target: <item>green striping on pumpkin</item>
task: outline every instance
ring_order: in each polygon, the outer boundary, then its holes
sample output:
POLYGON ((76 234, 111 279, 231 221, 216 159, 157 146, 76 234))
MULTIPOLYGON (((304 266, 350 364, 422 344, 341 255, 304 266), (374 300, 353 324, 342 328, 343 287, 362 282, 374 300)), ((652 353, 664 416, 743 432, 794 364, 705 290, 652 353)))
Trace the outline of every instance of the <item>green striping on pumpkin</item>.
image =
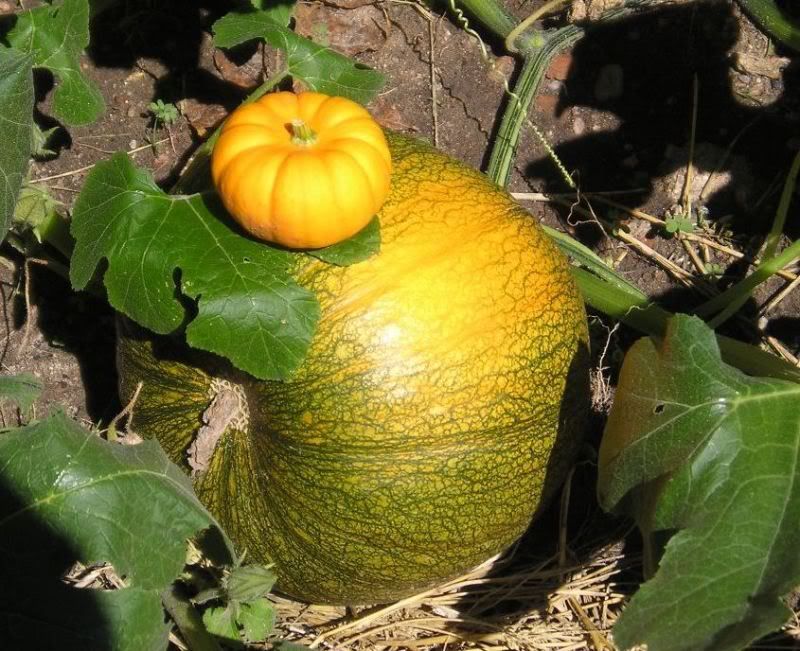
POLYGON ((201 425, 220 377, 246 397, 248 413, 229 419, 206 470, 196 481, 197 492, 249 559, 275 562, 283 591, 302 600, 343 604, 377 603, 399 598, 452 578, 503 550, 523 533, 537 511, 563 480, 579 443, 588 406, 587 326, 583 305, 564 258, 527 213, 483 175, 417 141, 398 135, 389 135, 394 168, 390 195, 380 214, 382 245, 381 254, 353 267, 337 267, 298 255, 296 278, 319 296, 323 316, 305 362, 289 382, 260 382, 226 367, 221 361, 121 323, 118 352, 122 398, 130 396, 139 381, 145 383, 134 412, 134 429, 143 436, 159 438, 175 461, 187 464, 187 452, 201 425))

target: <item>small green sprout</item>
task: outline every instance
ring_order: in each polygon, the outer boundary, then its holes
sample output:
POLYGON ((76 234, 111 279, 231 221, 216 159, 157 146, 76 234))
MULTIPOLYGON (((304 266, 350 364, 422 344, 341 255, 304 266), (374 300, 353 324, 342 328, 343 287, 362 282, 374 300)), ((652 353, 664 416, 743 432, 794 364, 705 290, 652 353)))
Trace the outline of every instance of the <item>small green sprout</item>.
POLYGON ((155 126, 162 125, 170 125, 177 121, 179 114, 177 107, 171 103, 165 103, 160 98, 155 102, 151 102, 148 107, 150 112, 153 114, 155 121, 155 126))
POLYGON ((693 231, 695 227, 694 214, 695 211, 690 208, 688 212, 683 206, 676 205, 666 211, 664 219, 665 219, 664 230, 669 235, 674 235, 678 233, 689 233, 693 231))
POLYGON ((668 234, 672 235, 683 232, 689 233, 694 230, 694 225, 691 219, 682 214, 677 214, 673 215, 668 215, 665 220, 665 230, 668 234))

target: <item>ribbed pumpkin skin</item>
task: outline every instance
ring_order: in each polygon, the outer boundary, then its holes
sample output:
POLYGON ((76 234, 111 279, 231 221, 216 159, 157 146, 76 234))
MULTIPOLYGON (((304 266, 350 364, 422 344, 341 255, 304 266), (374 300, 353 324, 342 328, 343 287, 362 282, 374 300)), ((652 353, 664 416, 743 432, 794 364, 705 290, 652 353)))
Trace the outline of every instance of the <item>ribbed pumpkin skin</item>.
POLYGON ((349 99, 312 92, 274 92, 265 95, 255 102, 241 106, 227 118, 213 150, 211 172, 219 195, 230 214, 248 232, 258 238, 293 248, 317 248, 335 244, 355 234, 368 224, 386 199, 390 183, 391 160, 384 133, 364 107, 349 99), (313 133, 313 143, 297 142, 289 126, 297 119, 313 133))
MULTIPOLYGON (((305 362, 289 382, 260 382, 229 371, 227 377, 245 389, 250 409, 250 431, 228 431, 217 447, 209 471, 197 484, 198 492, 250 560, 275 561, 282 590, 302 600, 343 604, 375 603, 396 599, 452 578, 504 549, 525 531, 537 509, 562 480, 580 440, 588 399, 587 327, 583 305, 564 259, 531 217, 484 176, 412 139, 390 135, 394 171, 391 193, 381 213, 382 253, 360 264, 340 269, 303 256, 296 272, 300 281, 319 295, 323 316, 305 362)), ((182 462, 205 408, 214 364, 210 357, 185 351, 124 328, 120 332, 118 355, 123 397, 129 395, 140 379, 145 385, 135 409, 134 428, 142 435, 159 438, 176 461, 182 462)))

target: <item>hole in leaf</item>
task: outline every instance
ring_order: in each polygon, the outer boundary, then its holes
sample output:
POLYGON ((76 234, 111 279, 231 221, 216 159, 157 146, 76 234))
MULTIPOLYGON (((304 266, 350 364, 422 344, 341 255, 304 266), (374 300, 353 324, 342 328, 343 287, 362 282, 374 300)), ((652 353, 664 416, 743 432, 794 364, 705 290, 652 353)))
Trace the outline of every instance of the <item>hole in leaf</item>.
POLYGON ((663 413, 665 408, 665 404, 663 403, 658 403, 654 408, 653 413, 657 415, 663 413))

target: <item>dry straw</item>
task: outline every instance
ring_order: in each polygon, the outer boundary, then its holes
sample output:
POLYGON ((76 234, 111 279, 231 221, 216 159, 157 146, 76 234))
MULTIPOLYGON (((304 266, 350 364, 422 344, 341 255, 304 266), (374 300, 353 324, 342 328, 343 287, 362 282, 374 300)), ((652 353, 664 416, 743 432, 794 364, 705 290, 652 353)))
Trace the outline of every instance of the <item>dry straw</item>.
POLYGON ((544 650, 612 649, 607 637, 627 594, 620 586, 620 574, 639 565, 639 558, 619 554, 619 545, 611 545, 583 562, 560 565, 558 553, 547 559, 519 564, 512 557, 488 562, 469 573, 442 586, 389 605, 348 614, 344 608, 310 606, 278 598, 279 619, 286 637, 320 649, 349 650, 386 650, 481 649, 544 650))

